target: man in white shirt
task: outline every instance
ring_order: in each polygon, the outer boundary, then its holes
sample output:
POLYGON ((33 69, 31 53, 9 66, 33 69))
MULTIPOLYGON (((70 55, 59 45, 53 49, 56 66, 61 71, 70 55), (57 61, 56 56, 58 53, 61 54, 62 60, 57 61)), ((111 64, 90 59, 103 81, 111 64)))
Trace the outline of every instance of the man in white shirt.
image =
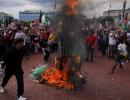
POLYGON ((24 46, 25 44, 26 37, 25 33, 23 33, 20 27, 17 31, 17 33, 15 35, 14 39, 20 39, 20 38, 24 40, 24 46))
POLYGON ((120 44, 118 46, 118 54, 116 60, 116 62, 113 68, 112 69, 111 75, 112 74, 113 74, 119 62, 119 66, 122 70, 123 67, 121 63, 121 61, 127 58, 127 47, 123 40, 121 40, 120 44))
POLYGON ((116 38, 114 32, 111 32, 109 35, 109 57, 112 58, 116 49, 116 38))
POLYGON ((127 47, 125 43, 120 43, 118 46, 118 50, 120 54, 120 55, 127 56, 127 48, 126 50, 127 47))
POLYGON ((113 32, 109 34, 109 45, 116 45, 116 39, 113 32))
POLYGON ((25 40, 26 36, 22 31, 21 29, 18 29, 17 33, 15 35, 14 39, 16 39, 20 38, 24 40, 25 40))

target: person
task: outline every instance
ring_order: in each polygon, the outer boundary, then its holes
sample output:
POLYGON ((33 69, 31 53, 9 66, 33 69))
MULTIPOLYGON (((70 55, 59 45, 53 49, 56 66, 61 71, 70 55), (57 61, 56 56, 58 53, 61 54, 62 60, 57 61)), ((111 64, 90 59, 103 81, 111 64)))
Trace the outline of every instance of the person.
POLYGON ((31 37, 31 42, 32 52, 34 53, 38 53, 39 45, 39 36, 36 32, 35 30, 31 30, 31 34, 30 39, 31 37))
POLYGON ((48 39, 48 40, 50 51, 51 52, 55 51, 57 48, 57 42, 56 44, 57 35, 59 34, 55 33, 51 33, 48 39))
POLYGON ((118 51, 115 65, 114 66, 112 69, 111 75, 112 74, 113 74, 119 62, 119 66, 122 70, 123 67, 121 61, 126 59, 127 57, 127 47, 124 41, 122 40, 121 40, 118 46, 118 51))
POLYGON ((115 35, 113 31, 111 31, 111 33, 109 35, 109 58, 113 58, 114 56, 114 54, 116 50, 116 41, 117 43, 115 35))
POLYGON ((6 47, 6 51, 7 50, 10 48, 10 44, 11 40, 10 42, 11 35, 11 31, 10 33, 9 29, 6 29, 4 33, 4 37, 3 41, 6 47))
POLYGON ((45 30, 42 30, 41 32, 41 36, 40 40, 41 42, 41 46, 44 56, 44 61, 47 62, 48 62, 49 56, 50 56, 50 52, 49 48, 48 39, 50 35, 50 33, 45 30))
POLYGON ((17 30, 17 34, 16 32, 14 39, 19 39, 20 38, 24 40, 25 40, 26 36, 25 33, 22 32, 22 28, 20 26, 17 30))
POLYGON ((6 48, 3 42, 3 38, 4 37, 0 36, 0 61, 3 61, 4 53, 5 55, 6 48))
POLYGON ((25 27, 24 32, 26 36, 24 42, 25 48, 26 56, 27 60, 31 51, 31 37, 30 36, 28 27, 25 27))
POLYGON ((7 52, 6 56, 4 58, 5 71, 5 75, 4 75, 0 90, 1 93, 5 93, 6 92, 5 87, 7 84, 10 78, 14 75, 16 77, 18 88, 18 100, 25 100, 27 99, 23 97, 24 89, 23 72, 24 74, 22 67, 22 60, 24 55, 23 51, 22 47, 23 49, 23 46, 24 40, 20 38, 16 39, 14 44, 15 46, 7 52))
POLYGON ((88 61, 89 60, 89 56, 90 56, 90 61, 93 62, 94 52, 95 45, 96 41, 96 36, 94 35, 94 31, 90 31, 89 35, 87 36, 85 42, 86 40, 87 48, 87 56, 86 61, 88 61))
POLYGON ((127 34, 127 38, 128 36, 127 41, 127 45, 128 57, 129 61, 130 59, 130 32, 128 33, 127 34))
POLYGON ((82 74, 81 69, 81 63, 82 65, 81 57, 78 53, 77 55, 73 55, 71 60, 70 65, 71 68, 69 70, 69 78, 70 84, 71 82, 74 86, 74 88, 78 90, 79 89, 81 89, 81 85, 85 83, 85 76, 82 74))
POLYGON ((105 30, 102 34, 100 38, 101 44, 100 42, 101 47, 101 51, 103 56, 105 56, 107 54, 106 50, 107 52, 108 44, 108 40, 107 31, 105 30))

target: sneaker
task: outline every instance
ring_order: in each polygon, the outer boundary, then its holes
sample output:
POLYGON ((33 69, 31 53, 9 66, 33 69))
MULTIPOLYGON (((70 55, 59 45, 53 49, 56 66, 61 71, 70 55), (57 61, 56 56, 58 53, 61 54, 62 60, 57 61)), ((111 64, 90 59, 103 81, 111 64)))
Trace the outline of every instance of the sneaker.
POLYGON ((21 96, 17 99, 20 100, 26 100, 28 99, 22 96, 21 96))
POLYGON ((0 89, 0 93, 2 94, 6 92, 6 89, 5 88, 1 86, 0 89))

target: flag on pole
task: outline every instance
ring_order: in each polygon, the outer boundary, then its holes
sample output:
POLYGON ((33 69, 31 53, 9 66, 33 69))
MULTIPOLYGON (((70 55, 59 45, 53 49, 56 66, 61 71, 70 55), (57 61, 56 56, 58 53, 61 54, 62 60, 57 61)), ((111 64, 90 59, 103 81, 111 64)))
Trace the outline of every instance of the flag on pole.
POLYGON ((42 22, 42 18, 43 14, 41 10, 40 11, 39 20, 40 24, 42 22))

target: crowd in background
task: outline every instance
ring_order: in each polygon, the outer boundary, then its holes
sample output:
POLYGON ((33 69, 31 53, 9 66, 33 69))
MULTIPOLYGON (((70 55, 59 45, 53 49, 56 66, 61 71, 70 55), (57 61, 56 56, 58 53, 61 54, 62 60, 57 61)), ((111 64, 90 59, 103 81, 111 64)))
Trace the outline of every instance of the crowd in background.
POLYGON ((86 61, 90 61, 93 62, 94 60, 94 56, 95 58, 94 54, 98 52, 94 52, 97 51, 98 51, 99 54, 99 50, 103 56, 106 56, 111 59, 115 59, 115 63, 116 62, 112 70, 112 72, 113 74, 116 67, 118 64, 119 63, 120 68, 123 68, 123 64, 128 63, 130 59, 130 30, 129 28, 127 29, 124 28, 124 29, 120 27, 115 27, 111 25, 107 26, 103 26, 102 28, 98 29, 95 28, 88 30, 88 33, 85 38, 86 46, 86 50, 87 54, 86 57, 86 61))
POLYGON ((2 60, 6 52, 7 51, 11 48, 13 47, 13 43, 14 43, 13 41, 18 38, 20 38, 24 40, 24 49, 26 58, 28 59, 29 56, 34 53, 38 53, 39 49, 41 51, 43 51, 44 56, 44 60, 47 61, 49 56, 49 52, 54 50, 56 47, 55 39, 56 39, 54 34, 49 34, 51 33, 49 29, 50 28, 49 26, 45 26, 41 28, 36 28, 36 27, 33 21, 31 22, 30 26, 23 26, 19 24, 18 25, 16 21, 11 21, 13 22, 9 25, 5 27, 1 27, 0 30, 0 59, 2 60))
POLYGON ((97 34, 98 38, 98 47, 101 51, 104 56, 106 55, 110 58, 114 58, 114 56, 117 52, 119 50, 118 45, 119 47, 119 44, 123 42, 126 46, 123 47, 123 52, 126 52, 127 60, 129 60, 130 58, 130 30, 124 30, 119 28, 115 29, 110 29, 106 27, 104 27, 100 30, 99 30, 97 34))
MULTIPOLYGON (((14 45, 14 40, 21 38, 24 42, 24 52, 25 56, 27 59, 33 54, 37 53, 40 51, 44 52, 43 53, 43 58, 45 62, 48 62, 48 59, 50 55, 50 53, 58 49, 58 42, 57 38, 58 36, 58 30, 55 30, 57 33, 53 33, 54 31, 51 31, 51 26, 44 26, 37 28, 36 27, 34 22, 32 21, 30 25, 31 26, 23 26, 13 21, 11 24, 6 27, 0 28, 0 60, 2 61, 7 51, 11 49, 14 45)), ((120 68, 124 68, 122 63, 127 62, 130 60, 130 30, 124 30, 120 28, 108 27, 109 26, 104 26, 100 29, 96 29, 96 28, 91 29, 89 28, 85 28, 88 30, 81 31, 82 33, 82 37, 85 38, 86 52, 86 61, 90 61, 93 62, 95 58, 94 53, 95 55, 95 48, 98 48, 99 52, 100 50, 103 56, 107 56, 109 58, 116 59, 116 63, 112 69, 112 73, 114 73, 114 71, 118 63, 119 63, 120 68)), ((84 77, 80 71, 81 67, 81 60, 80 55, 76 54, 76 56, 73 62, 73 56, 69 58, 71 58, 71 62, 72 64, 70 69, 66 69, 69 70, 63 74, 65 67, 63 63, 64 61, 63 57, 59 57, 58 64, 55 64, 55 69, 53 67, 48 69, 49 73, 46 71, 44 72, 45 74, 43 75, 43 72, 41 73, 37 75, 39 79, 39 76, 52 84, 51 82, 53 81, 53 85, 55 84, 56 86, 62 83, 61 87, 70 88, 74 85, 74 86, 78 88, 81 84, 80 85, 81 80, 84 81, 84 77), (63 84, 63 80, 60 79, 62 78, 58 76, 67 76, 65 75, 69 75, 68 79, 64 81, 65 83, 63 84), (47 75, 50 74, 55 70, 51 77, 51 78, 47 75), (67 83, 69 80, 73 85, 71 85, 67 83), (56 84, 58 79, 60 83, 56 84), (59 73, 59 72, 61 73, 57 75, 58 72, 59 73), (46 75, 48 76, 44 76, 44 75, 48 74, 46 75), (55 73, 56 75, 54 78, 55 73), (78 83, 79 81, 79 84, 75 84, 78 83)), ((32 73, 33 75, 33 72, 37 71, 37 67, 32 73)), ((42 67, 38 67, 42 69, 44 68, 42 67)))

